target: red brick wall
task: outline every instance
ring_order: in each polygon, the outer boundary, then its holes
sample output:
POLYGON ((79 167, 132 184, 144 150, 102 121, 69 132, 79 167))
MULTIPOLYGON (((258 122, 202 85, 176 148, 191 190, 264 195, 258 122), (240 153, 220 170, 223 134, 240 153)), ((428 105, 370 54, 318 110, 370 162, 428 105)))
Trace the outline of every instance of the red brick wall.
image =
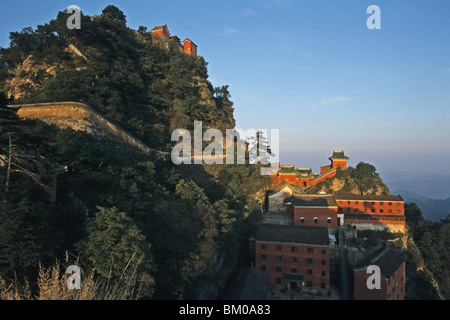
POLYGON ((381 224, 397 232, 399 231, 404 233, 406 229, 404 217, 404 201, 381 201, 359 200, 341 200, 338 196, 336 200, 338 207, 338 211, 345 214, 345 223, 366 224, 381 224), (378 216, 377 219, 359 219, 358 215, 378 216), (385 219, 379 219, 379 216, 385 216, 385 219), (388 218, 400 218, 397 220, 393 220, 388 218), (355 218, 350 217, 355 214, 355 218))
POLYGON ((336 200, 340 211, 346 214, 352 213, 361 214, 389 215, 396 216, 404 216, 404 201, 383 201, 349 200, 341 200, 337 195, 336 200))
POLYGON ((294 207, 294 225, 299 226, 311 226, 318 227, 337 228, 338 225, 337 220, 337 207, 294 207), (331 218, 331 223, 328 223, 328 218, 331 218), (301 221, 300 218, 304 218, 303 224, 301 221), (316 224, 314 218, 317 218, 317 222, 316 224))
POLYGON ((288 282, 296 280, 289 280, 285 282, 284 273, 303 275, 303 281, 306 287, 309 283, 313 289, 318 289, 329 290, 330 268, 329 264, 330 258, 329 246, 319 246, 296 244, 275 243, 260 241, 256 241, 256 248, 255 264, 257 268, 261 270, 269 276, 269 283, 290 286, 288 282))

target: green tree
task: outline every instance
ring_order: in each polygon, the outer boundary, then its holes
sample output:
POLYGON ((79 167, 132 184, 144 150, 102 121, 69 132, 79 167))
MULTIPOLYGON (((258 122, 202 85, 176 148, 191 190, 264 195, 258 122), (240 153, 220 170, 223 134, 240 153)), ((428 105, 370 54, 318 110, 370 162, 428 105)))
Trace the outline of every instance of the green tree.
MULTIPOLYGON (((51 206, 47 202, 41 201, 32 201, 30 192, 19 186, 13 186, 8 193, 0 192, 0 275, 7 277, 14 277, 14 272, 18 276, 28 276, 36 272, 39 261, 48 262, 53 253, 53 248, 49 241, 52 233, 49 223, 49 218, 52 212, 51 206)), ((42 194, 35 194, 35 198, 45 199, 42 194)))
POLYGON ((354 170, 352 174, 354 178, 360 179, 370 177, 374 178, 379 176, 377 172, 376 173, 376 168, 372 165, 368 163, 361 162, 359 163, 358 163, 355 170, 354 170))
POLYGON ((152 275, 155 270, 151 248, 140 230, 132 220, 126 213, 118 211, 116 207, 110 208, 106 208, 98 207, 95 217, 89 220, 86 227, 87 233, 86 237, 77 244, 82 255, 102 277, 109 279, 132 281, 137 280, 137 285, 143 288, 146 296, 152 296, 154 289, 154 280, 152 275))
POLYGON ((103 9, 102 14, 105 16, 107 16, 117 21, 123 25, 124 27, 126 24, 126 17, 124 13, 114 5, 109 5, 103 9))

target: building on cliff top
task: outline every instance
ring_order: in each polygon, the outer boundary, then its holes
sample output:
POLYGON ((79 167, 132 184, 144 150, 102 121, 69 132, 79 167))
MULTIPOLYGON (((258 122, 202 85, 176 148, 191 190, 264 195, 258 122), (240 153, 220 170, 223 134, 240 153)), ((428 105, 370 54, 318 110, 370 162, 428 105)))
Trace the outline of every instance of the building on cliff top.
POLYGON ((347 162, 349 157, 345 156, 344 151, 338 151, 334 150, 332 155, 329 159, 332 164, 320 167, 320 174, 316 173, 313 173, 311 168, 295 168, 295 165, 284 165, 280 164, 278 172, 271 176, 274 185, 282 181, 297 185, 303 188, 307 188, 315 186, 320 182, 335 176, 338 168, 343 169, 347 169, 347 162))
POLYGON ((151 31, 152 35, 155 35, 154 39, 156 43, 159 43, 163 48, 168 49, 172 49, 180 51, 178 52, 183 52, 188 55, 197 56, 197 45, 191 40, 187 37, 181 44, 180 38, 175 35, 170 35, 167 25, 158 26, 154 27, 151 31))

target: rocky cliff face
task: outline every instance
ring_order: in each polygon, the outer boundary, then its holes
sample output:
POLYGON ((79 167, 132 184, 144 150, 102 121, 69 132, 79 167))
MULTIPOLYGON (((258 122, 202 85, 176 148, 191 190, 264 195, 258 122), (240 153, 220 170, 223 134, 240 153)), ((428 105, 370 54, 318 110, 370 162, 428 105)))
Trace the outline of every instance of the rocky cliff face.
POLYGON ((373 177, 367 178, 363 180, 359 180, 351 178, 348 174, 342 174, 337 176, 320 183, 317 185, 318 189, 316 192, 318 193, 322 191, 327 193, 344 194, 373 195, 390 195, 390 190, 384 183, 381 178, 373 177))

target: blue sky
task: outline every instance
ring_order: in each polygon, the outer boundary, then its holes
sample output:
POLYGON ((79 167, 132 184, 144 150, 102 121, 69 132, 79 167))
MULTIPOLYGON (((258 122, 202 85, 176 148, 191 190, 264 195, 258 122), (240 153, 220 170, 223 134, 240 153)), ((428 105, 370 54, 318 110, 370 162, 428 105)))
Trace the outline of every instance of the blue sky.
POLYGON ((248 0, 236 1, 200 0, 129 1, 42 0, 36 1, 15 0, 2 3, 0 15, 0 46, 9 46, 9 32, 47 22, 70 5, 78 5, 86 15, 99 14, 109 3, 118 6, 127 16, 128 26, 135 29, 142 24, 150 29, 158 25, 167 24, 171 33, 183 39, 188 36, 199 46, 198 53, 208 61, 210 81, 216 86, 228 84, 236 110, 237 127, 243 129, 280 129, 280 160, 285 163, 294 163, 299 167, 311 167, 317 173, 320 166, 328 163, 333 150, 344 150, 350 158, 349 165, 355 165, 360 161, 372 163, 381 171, 396 170, 450 174, 450 2, 441 0, 370 0, 248 0), (370 5, 378 5, 381 10, 381 30, 369 30, 365 24, 370 15, 366 11, 370 5))

